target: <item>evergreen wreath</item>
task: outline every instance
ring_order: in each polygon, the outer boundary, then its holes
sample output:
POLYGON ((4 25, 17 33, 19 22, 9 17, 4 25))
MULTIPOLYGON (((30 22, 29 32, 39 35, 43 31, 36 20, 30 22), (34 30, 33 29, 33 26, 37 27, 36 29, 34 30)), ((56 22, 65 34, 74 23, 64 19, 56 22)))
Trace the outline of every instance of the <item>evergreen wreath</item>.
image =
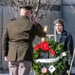
MULTIPOLYGON (((36 72, 35 73, 35 75, 61 75, 65 70, 66 72, 67 66, 66 67, 67 58, 67 51, 64 51, 63 48, 64 43, 60 43, 60 44, 54 41, 55 40, 50 40, 48 39, 40 43, 38 43, 35 47, 34 45, 34 62, 32 66, 32 71, 36 72), (49 53, 47 54, 52 56, 51 57, 51 58, 55 58, 59 56, 60 58, 58 61, 50 63, 44 63, 36 62, 35 60, 40 59, 44 59, 42 58, 44 53, 49 53), (62 53, 65 52, 66 56, 61 56, 61 52, 62 53), (53 68, 54 68, 52 72, 51 69, 53 68), (49 67, 53 66, 52 67, 52 68, 49 67)), ((48 55, 48 58, 46 59, 50 59, 48 55)))

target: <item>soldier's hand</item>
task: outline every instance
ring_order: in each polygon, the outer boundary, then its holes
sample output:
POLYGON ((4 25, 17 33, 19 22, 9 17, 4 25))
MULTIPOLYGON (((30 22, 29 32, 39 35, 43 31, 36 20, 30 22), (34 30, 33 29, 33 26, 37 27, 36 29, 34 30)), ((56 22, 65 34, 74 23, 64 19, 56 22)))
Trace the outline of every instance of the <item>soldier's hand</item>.
POLYGON ((34 16, 36 15, 32 15, 31 17, 32 21, 36 23, 37 24, 38 23, 38 19, 34 16))
POLYGON ((5 60, 6 61, 8 61, 8 57, 6 55, 5 60))

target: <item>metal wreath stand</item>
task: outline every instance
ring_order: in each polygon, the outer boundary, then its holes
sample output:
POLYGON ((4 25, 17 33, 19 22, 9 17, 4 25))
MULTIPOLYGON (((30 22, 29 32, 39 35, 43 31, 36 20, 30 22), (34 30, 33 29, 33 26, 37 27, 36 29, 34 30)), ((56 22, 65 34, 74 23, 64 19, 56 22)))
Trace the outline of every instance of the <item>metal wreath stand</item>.
POLYGON ((67 70, 68 75, 72 74, 71 73, 72 67, 74 60, 75 53, 75 49, 74 48, 73 55, 70 66, 69 70, 67 70))

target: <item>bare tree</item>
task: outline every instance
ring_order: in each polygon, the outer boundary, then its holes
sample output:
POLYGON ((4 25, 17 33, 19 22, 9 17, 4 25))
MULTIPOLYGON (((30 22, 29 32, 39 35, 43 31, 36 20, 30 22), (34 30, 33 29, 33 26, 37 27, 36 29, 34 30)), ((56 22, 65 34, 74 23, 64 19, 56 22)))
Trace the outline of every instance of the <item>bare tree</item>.
POLYGON ((71 9, 66 9, 69 11, 74 14, 75 14, 75 10, 72 4, 70 4, 71 9))
POLYGON ((3 0, 3 3, 6 4, 6 5, 14 8, 15 5, 17 8, 21 5, 24 4, 26 4, 24 5, 28 4, 33 6, 34 7, 33 10, 33 14, 32 12, 33 15, 32 16, 37 18, 39 20, 43 19, 47 14, 47 13, 51 8, 58 0, 53 0, 55 1, 51 0, 3 0), (45 12, 40 11, 42 8, 45 12), (40 12, 40 16, 39 14, 40 12))

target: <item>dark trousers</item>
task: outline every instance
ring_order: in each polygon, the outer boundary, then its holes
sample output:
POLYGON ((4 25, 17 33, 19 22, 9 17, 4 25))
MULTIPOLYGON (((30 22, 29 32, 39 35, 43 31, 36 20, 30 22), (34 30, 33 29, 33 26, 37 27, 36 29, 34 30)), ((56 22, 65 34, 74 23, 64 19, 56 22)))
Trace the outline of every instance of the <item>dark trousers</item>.
POLYGON ((68 75, 65 71, 62 75, 68 75))

